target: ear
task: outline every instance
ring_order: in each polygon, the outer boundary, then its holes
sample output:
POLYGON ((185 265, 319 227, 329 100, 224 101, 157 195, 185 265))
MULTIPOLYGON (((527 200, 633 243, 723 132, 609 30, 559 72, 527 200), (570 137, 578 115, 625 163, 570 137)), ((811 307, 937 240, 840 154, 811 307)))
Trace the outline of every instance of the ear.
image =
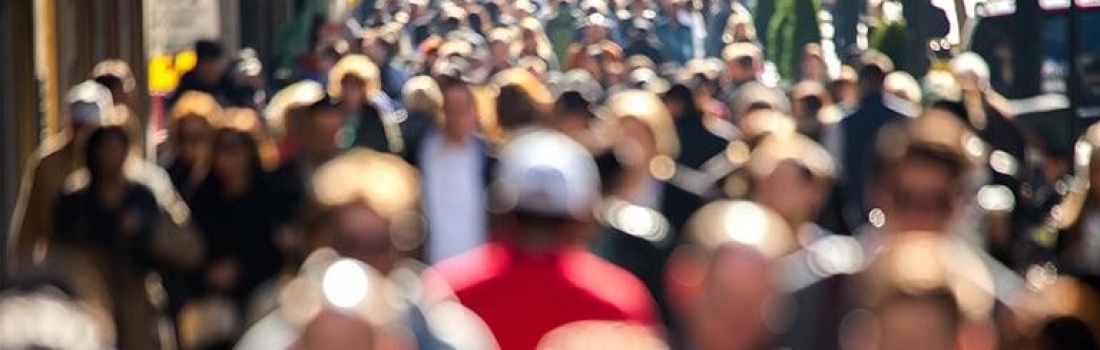
POLYGON ((667 297, 676 309, 683 310, 701 298, 703 286, 707 271, 707 263, 705 254, 700 247, 685 246, 676 249, 669 259, 666 271, 666 288, 667 297))

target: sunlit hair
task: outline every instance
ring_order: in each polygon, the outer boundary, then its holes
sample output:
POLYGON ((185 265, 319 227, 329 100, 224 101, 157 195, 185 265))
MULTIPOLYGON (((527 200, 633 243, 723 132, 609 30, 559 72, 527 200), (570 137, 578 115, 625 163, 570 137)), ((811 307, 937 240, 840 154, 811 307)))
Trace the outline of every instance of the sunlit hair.
POLYGON ((892 175, 895 168, 901 163, 911 159, 920 159, 934 162, 941 165, 950 172, 954 181, 960 180, 980 163, 986 152, 984 143, 965 126, 956 115, 939 109, 927 109, 916 118, 885 125, 877 136, 875 149, 879 160, 875 173, 880 177, 887 177, 892 175))
POLYGON ((756 203, 747 201, 718 201, 707 205, 695 212, 686 224, 684 237, 686 244, 701 249, 703 253, 710 255, 730 244, 742 245, 753 249, 768 259, 776 259, 785 255, 797 247, 792 230, 779 214, 766 207, 756 203))
POLYGON ((278 164, 279 154, 269 134, 263 124, 257 112, 248 108, 230 108, 225 111, 222 122, 219 126, 219 131, 224 131, 228 130, 243 133, 249 136, 253 141, 255 145, 262 169, 268 171, 273 170, 278 164))
POLYGON ((99 81, 105 78, 111 78, 118 79, 121 84, 123 89, 127 92, 133 91, 136 87, 136 81, 130 66, 124 61, 116 59, 110 59, 99 62, 92 70, 91 79, 99 81))
POLYGON ((735 12, 728 17, 723 37, 723 41, 728 44, 728 43, 748 41, 757 41, 757 36, 756 29, 750 14, 738 12, 735 12), (744 38, 735 38, 735 31, 738 26, 741 26, 745 29, 744 38))
POLYGON ((498 92, 496 104, 497 123, 505 130, 510 130, 532 124, 543 123, 548 120, 554 101, 553 95, 546 86, 527 70, 520 68, 511 68, 499 73, 492 78, 492 85, 498 92))
POLYGON ((524 37, 525 33, 529 33, 534 36, 536 43, 536 49, 538 56, 548 61, 554 60, 555 54, 541 23, 535 18, 529 17, 524 19, 519 23, 518 30, 513 37, 515 39, 513 47, 513 54, 517 56, 521 54, 524 47, 524 37))
POLYGON ((345 77, 350 76, 362 81, 364 85, 365 97, 367 98, 381 89, 380 72, 376 64, 366 56, 360 55, 347 55, 338 61, 329 73, 327 90, 331 97, 340 100, 343 95, 341 82, 345 77))
POLYGON ((296 120, 304 111, 307 107, 325 98, 325 91, 321 84, 311 81, 302 81, 283 88, 273 96, 264 111, 266 122, 273 137, 280 139, 284 138, 296 128, 300 120, 296 120))
POLYGON ((416 210, 420 189, 418 172, 398 156, 362 149, 357 149, 348 152, 322 165, 315 173, 312 180, 313 196, 323 210, 332 209, 350 205, 365 205, 385 219, 416 210))
POLYGON ((756 176, 766 176, 770 174, 782 163, 791 162, 806 170, 815 183, 827 184, 835 177, 836 169, 833 159, 826 149, 813 140, 798 133, 786 133, 765 136, 752 151, 748 167, 756 176))
POLYGON ((172 108, 170 114, 173 126, 177 125, 181 120, 189 118, 199 118, 211 125, 216 125, 222 116, 222 109, 220 105, 212 95, 206 93, 195 91, 188 91, 179 98, 172 108))
POLYGON ((403 101, 406 108, 410 113, 416 112, 427 113, 435 116, 440 114, 443 106, 443 96, 440 87, 432 77, 422 75, 414 77, 408 80, 403 90, 403 101))
POLYGON ((607 111, 616 123, 627 118, 638 120, 648 127, 654 137, 659 155, 675 158, 680 153, 680 142, 671 116, 663 102, 655 93, 644 90, 627 90, 613 94, 607 101, 607 111))
POLYGON ((922 98, 922 94, 920 85, 914 77, 908 73, 900 71, 896 71, 888 74, 885 79, 884 86, 885 91, 888 93, 917 105, 921 104, 922 98))

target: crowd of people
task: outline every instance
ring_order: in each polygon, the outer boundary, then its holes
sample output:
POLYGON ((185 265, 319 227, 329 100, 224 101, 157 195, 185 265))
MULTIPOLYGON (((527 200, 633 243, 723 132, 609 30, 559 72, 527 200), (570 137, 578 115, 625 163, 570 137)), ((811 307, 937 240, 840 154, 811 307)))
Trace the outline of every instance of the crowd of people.
POLYGON ((801 52, 800 76, 776 77, 756 36, 753 14, 734 0, 700 8, 685 0, 557 1, 546 4, 523 1, 386 1, 346 23, 320 23, 289 84, 273 89, 255 52, 229 53, 213 40, 195 43, 196 65, 167 99, 169 121, 164 141, 143 129, 133 75, 125 61, 104 61, 66 95, 65 129, 44 143, 26 168, 8 245, 8 279, 0 296, 0 348, 137 349, 1095 349, 1100 328, 1099 188, 1089 186, 1100 174, 1100 128, 1089 129, 1076 144, 1062 148, 1052 134, 1017 124, 1012 106, 989 87, 989 67, 974 53, 961 53, 918 79, 894 68, 889 58, 871 50, 852 56, 841 69, 828 70, 822 44, 809 43, 801 52))

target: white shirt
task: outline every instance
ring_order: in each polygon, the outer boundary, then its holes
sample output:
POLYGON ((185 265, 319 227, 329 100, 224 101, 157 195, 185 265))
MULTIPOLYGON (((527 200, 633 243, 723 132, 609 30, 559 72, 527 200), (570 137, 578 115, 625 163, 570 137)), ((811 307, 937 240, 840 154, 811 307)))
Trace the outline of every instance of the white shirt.
POLYGON ((420 157, 423 180, 424 194, 423 208, 428 222, 428 263, 435 263, 475 248, 485 242, 487 226, 487 207, 486 192, 484 180, 485 158, 475 140, 471 139, 462 145, 447 144, 439 133, 433 133, 426 138, 420 157))

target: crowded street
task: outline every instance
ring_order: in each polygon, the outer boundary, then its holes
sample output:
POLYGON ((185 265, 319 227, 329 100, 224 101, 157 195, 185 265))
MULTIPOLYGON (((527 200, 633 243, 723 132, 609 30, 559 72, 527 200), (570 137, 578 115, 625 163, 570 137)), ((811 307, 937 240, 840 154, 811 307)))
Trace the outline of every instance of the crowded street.
POLYGON ((1100 94, 1100 0, 12 0, 0 10, 0 245, 0 349, 239 350, 766 350, 1067 350, 1100 349, 1100 184, 1100 94))

